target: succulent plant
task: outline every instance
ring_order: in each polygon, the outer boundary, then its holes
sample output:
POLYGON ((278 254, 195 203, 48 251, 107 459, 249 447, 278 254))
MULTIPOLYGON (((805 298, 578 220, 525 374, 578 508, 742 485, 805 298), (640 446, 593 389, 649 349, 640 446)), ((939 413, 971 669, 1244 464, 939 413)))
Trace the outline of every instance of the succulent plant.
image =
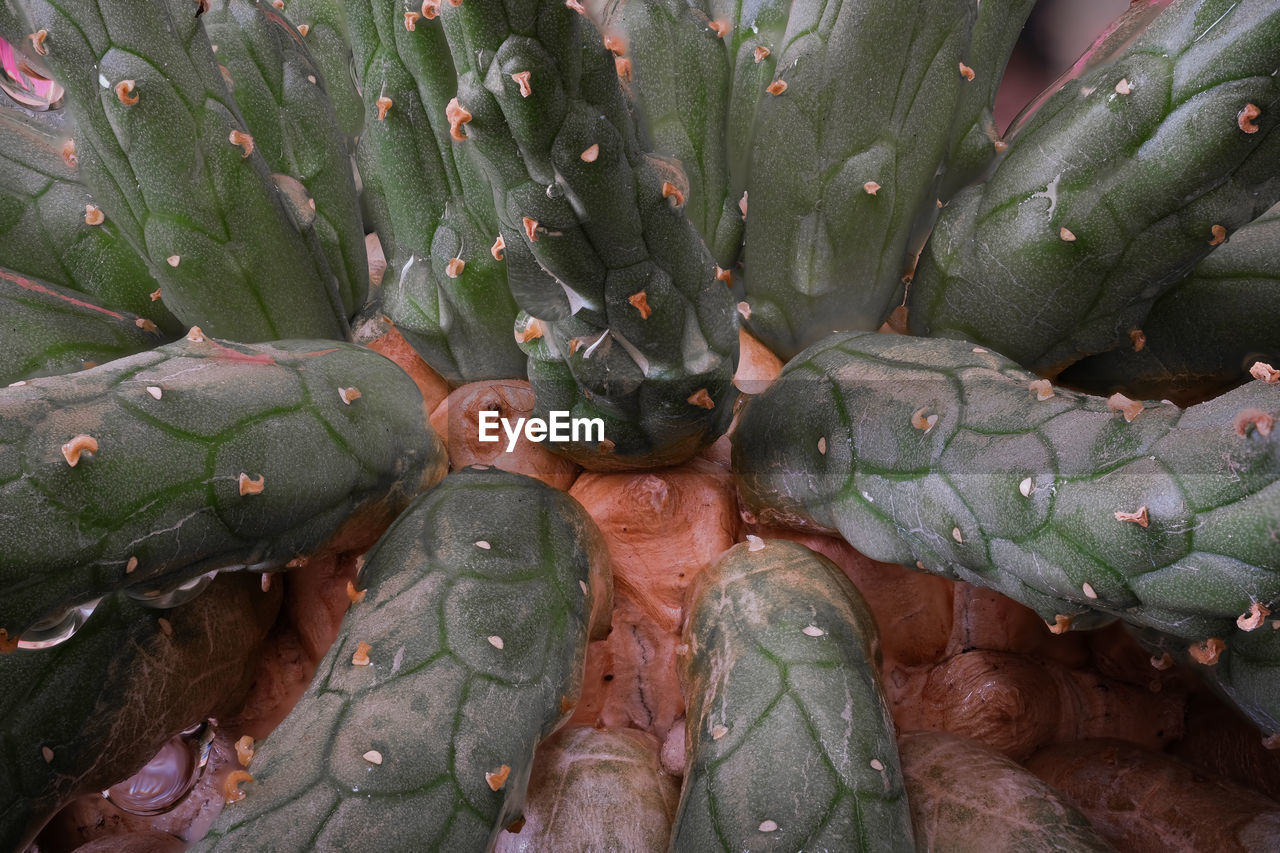
POLYGON ((144 600, 222 569, 273 570, 322 550, 350 522, 384 527, 418 492, 445 474, 444 448, 424 420, 420 394, 410 379, 387 358, 350 344, 322 340, 241 346, 208 338, 195 328, 180 342, 72 374, 38 379, 0 390, 1 516, 17 521, 0 530, 5 557, 0 570, 0 641, 11 645, 32 625, 111 592, 126 591, 144 600))
MULTIPOLYGON (((1035 0, 752 0, 413 0, 5 0, 0 14, 0 204, 0 484, 0 770, 0 846, 25 847, 68 799, 128 778, 159 744, 212 714, 231 728, 246 692, 288 694, 254 658, 259 642, 315 678, 294 709, 222 786, 232 800, 200 849, 661 849, 908 849, 939 834, 927 802, 957 818, 956 839, 984 825, 938 773, 899 759, 894 727, 925 725, 931 709, 900 706, 912 694, 948 703, 941 729, 981 737, 980 703, 955 698, 978 679, 1005 698, 1025 688, 1055 707, 1001 742, 946 747, 1026 800, 994 833, 1051 825, 1064 845, 1105 850, 1061 797, 983 750, 1023 759, 1061 733, 1083 738, 1108 725, 1153 748, 1178 736, 1194 672, 1277 744, 1280 736, 1280 578, 1280 313, 1272 291, 1280 275, 1280 9, 1273 0, 1142 0, 1002 135, 994 110, 1004 67, 1035 0), (527 419, 525 432, 482 447, 486 409, 527 419), (533 430, 559 414, 604 428, 566 437, 533 430), (243 570, 282 578, 282 599, 243 570), (1111 704, 1072 699, 1105 688, 1111 704), (927 639, 909 636, 936 609, 927 639)), ((136 830, 119 848, 166 841, 136 830)), ((913 762, 928 740, 901 740, 913 762)))
POLYGON ((4 200, 0 232, 0 265, 18 274, 82 293, 111 309, 129 312, 153 322, 170 339, 185 330, 154 295, 159 287, 151 277, 143 260, 127 242, 114 222, 109 221, 79 177, 79 159, 73 135, 65 128, 55 130, 14 109, 0 109, 0 192, 4 200))
POLYGON ((364 111, 354 69, 348 13, 348 3, 343 0, 292 0, 281 9, 272 3, 272 11, 279 11, 306 41, 310 55, 322 73, 323 85, 344 136, 351 140, 359 136, 364 126, 364 111))
POLYGON ((889 713, 876 673, 879 644, 873 617, 858 592, 834 564, 797 543, 756 538, 734 546, 700 574, 690 592, 681 673, 688 703, 687 734, 689 765, 670 844, 673 851, 768 849, 913 850, 911 821, 889 713))
POLYGON ((1280 10, 1269 0, 1237 3, 1175 2, 1114 56, 1094 56, 1086 73, 1065 81, 1013 134, 998 166, 986 181, 957 195, 941 215, 914 277, 907 305, 912 333, 967 338, 994 349, 1033 370, 1055 372, 1086 355, 1130 346, 1155 300, 1217 246, 1280 199, 1275 163, 1280 156, 1280 80, 1274 73, 1280 62, 1280 10))
POLYGON ((563 3, 540 3, 518 10, 485 0, 440 9, 458 73, 458 95, 452 116, 466 144, 477 148, 493 189, 509 289, 524 313, 517 324, 541 418, 556 410, 603 420, 603 438, 565 443, 561 450, 591 468, 639 467, 681 462, 725 431, 730 419, 737 337, 732 303, 709 252, 684 212, 684 178, 646 150, 617 81, 616 64, 585 16, 563 3))
POLYGON ((83 294, 46 282, 32 279, 0 268, 0 305, 11 326, 0 343, 0 382, 6 385, 39 376, 70 372, 150 349, 164 341, 165 337, 150 319, 101 306, 83 294))
POLYGON ((388 267, 382 291, 382 310, 430 365, 453 384, 489 379, 525 377, 525 358, 514 339, 513 326, 518 309, 506 283, 506 269, 500 255, 489 250, 498 232, 493 195, 482 169, 469 151, 452 137, 447 105, 457 95, 457 77, 440 20, 409 24, 403 4, 384 0, 364 0, 345 4, 363 98, 365 130, 355 150, 363 182, 367 223, 388 249, 388 267))
POLYGON ((215 0, 200 18, 236 104, 240 109, 255 149, 261 152, 294 223, 307 240, 313 255, 324 260, 330 280, 335 281, 344 316, 351 316, 364 304, 367 294, 368 267, 361 214, 346 138, 321 77, 321 65, 303 43, 303 35, 266 3, 241 0, 215 0))
POLYGON ((292 338, 343 338, 348 315, 363 301, 359 287, 344 294, 323 256, 313 252, 293 216, 222 74, 196 11, 209 4, 166 0, 143 13, 126 2, 116 5, 88 0, 58 4, 19 2, 31 33, 40 35, 38 51, 67 91, 68 108, 75 120, 79 171, 101 210, 143 258, 159 286, 161 302, 185 325, 199 324, 212 335, 247 342, 292 338))
POLYGON ((368 557, 359 596, 307 696, 253 757, 254 796, 243 807, 226 811, 200 849, 250 850, 267 837, 275 850, 349 849, 371 843, 389 850, 466 850, 491 848, 501 830, 520 816, 537 744, 556 729, 577 702, 588 635, 601 632, 610 609, 611 575, 599 532, 584 511, 563 493, 525 476, 472 468, 457 472, 420 497, 388 531, 368 557))
POLYGON ((1255 363, 1280 364, 1280 314, 1272 306, 1280 274, 1280 207, 1275 207, 1235 233, 1229 243, 1220 246, 1155 301, 1142 325, 1142 333, 1127 346, 1083 358, 1064 371, 1060 381, 1076 387, 1120 392, 1134 398, 1162 396, 1178 401, 1197 401, 1216 395, 1245 380, 1255 363))
MULTIPOLYGON (((1280 432, 1272 432, 1280 385, 1260 379, 1186 410, 1168 404, 1089 396, 1061 389, 988 350, 958 341, 850 333, 832 337, 793 360, 772 387, 748 404, 736 434, 734 463, 747 507, 768 521, 796 521, 839 533, 865 554, 994 588, 1034 609, 1059 632, 1077 621, 1095 625, 1105 613, 1178 636, 1199 655, 1217 658, 1223 644, 1264 624, 1263 618, 1280 597, 1280 432), (802 424, 791 417, 799 400, 823 401, 802 424)), ((1280 729, 1280 707, 1246 707, 1262 724, 1280 729)))

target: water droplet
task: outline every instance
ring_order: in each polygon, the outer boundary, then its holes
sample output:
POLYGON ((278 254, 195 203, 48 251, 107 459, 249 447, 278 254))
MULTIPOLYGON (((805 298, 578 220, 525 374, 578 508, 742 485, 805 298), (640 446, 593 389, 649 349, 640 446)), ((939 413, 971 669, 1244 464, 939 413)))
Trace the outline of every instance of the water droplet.
POLYGON ((128 596, 144 606, 160 609, 169 609, 191 601, 200 595, 209 585, 218 572, 212 571, 173 586, 151 589, 131 588, 124 590, 128 596))
POLYGON ((165 743, 151 761, 130 778, 111 787, 104 794, 115 806, 128 813, 144 816, 163 814, 175 808, 192 789, 202 774, 204 764, 200 761, 203 748, 200 738, 209 727, 203 724, 176 736, 165 743))
POLYGON ((39 621, 26 630, 19 639, 18 647, 22 649, 35 650, 44 649, 56 646, 69 639, 84 625, 100 601, 100 598, 71 608, 63 612, 39 621))
POLYGON ((0 88, 15 102, 35 112, 55 110, 62 106, 65 93, 61 86, 32 69, 19 53, 15 51, 12 45, 0 39, 0 64, 3 72, 0 76, 0 88))

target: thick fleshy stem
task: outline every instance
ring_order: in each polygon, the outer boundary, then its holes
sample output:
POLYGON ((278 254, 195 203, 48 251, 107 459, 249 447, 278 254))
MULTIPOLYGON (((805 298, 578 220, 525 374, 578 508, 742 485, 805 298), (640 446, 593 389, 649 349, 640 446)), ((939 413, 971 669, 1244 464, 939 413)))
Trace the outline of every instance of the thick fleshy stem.
POLYGON ((456 108, 457 80, 439 17, 412 17, 394 0, 359 0, 346 6, 367 114, 366 127, 357 146, 369 226, 377 232, 389 262, 382 290, 382 310, 425 361, 454 385, 483 380, 524 378, 526 359, 510 332, 518 310, 506 284, 507 268, 500 254, 489 251, 498 227, 491 188, 468 148, 456 145, 467 117, 456 108))
POLYGON ((1280 450, 1280 383, 1260 379, 1186 410, 1169 403, 1093 397, 1054 387, 1001 356, 963 341, 849 333, 830 337, 792 361, 771 387, 745 405, 735 436, 734 467, 745 503, 760 518, 837 530, 852 546, 873 559, 899 563, 1000 591, 1033 609, 1057 632, 1113 619, 1159 629, 1212 657, 1240 628, 1239 620, 1259 607, 1280 611, 1280 450))
POLYGON ((261 0, 213 0, 200 18, 253 142, 254 149, 261 152, 295 225, 309 242, 312 253, 325 259, 325 275, 335 282, 345 316, 351 317, 363 306, 368 294, 368 267, 360 207, 346 138, 338 122, 315 54, 308 48, 310 38, 287 22, 280 12, 261 0))
POLYGON ((364 598, 352 607, 314 682, 287 719, 257 748, 242 802, 225 809, 197 851, 243 851, 268 836, 277 851, 369 849, 444 852, 492 849, 499 833, 520 815, 537 745, 567 720, 580 694, 588 638, 607 630, 612 584, 605 545, 586 511, 564 493, 531 478, 494 469, 467 468, 451 475, 407 509, 369 554, 360 578, 364 598))
POLYGON ((1223 4, 1201 0, 1176 0, 1115 55, 1062 84, 1008 140, 1009 150, 988 181, 959 193, 943 211, 923 253, 908 295, 909 329, 919 335, 963 337, 992 348, 1044 375, 1053 375, 1086 355, 1131 345, 1131 330, 1140 329, 1154 301, 1228 236, 1280 200, 1280 77, 1280 9, 1270 0, 1223 4))
POLYGON ((19 638, 34 624, 114 591, 125 590, 145 602, 212 571, 230 569, 275 570, 321 549, 349 526, 376 535, 417 493, 443 475, 447 463, 441 442, 427 424, 418 387, 396 364, 372 351, 341 342, 296 340, 269 345, 221 343, 195 328, 181 341, 71 375, 35 379, 0 392, 0 516, 16 521, 0 526, 0 644, 19 638))
POLYGON ((736 322, 728 290, 715 278, 716 264, 683 211, 682 177, 643 148, 619 86, 614 59, 585 15, 552 0, 513 9, 497 0, 478 0, 440 9, 458 73, 458 103, 470 116, 461 145, 472 145, 483 159, 495 196, 510 290, 527 316, 517 322, 517 335, 530 358, 529 377, 537 395, 537 416, 546 418, 553 410, 603 422, 603 436, 556 444, 560 450, 588 467, 619 468, 672 464, 683 460, 727 429, 734 392, 731 377, 737 354, 736 322))
POLYGON ((144 11, 128 0, 75 0, 53 4, 45 0, 17 1, 32 32, 44 31, 45 60, 65 89, 76 127, 81 177, 98 205, 147 263, 161 290, 163 303, 185 325, 199 324, 215 335, 243 341, 259 341, 293 337, 342 339, 348 334, 341 299, 326 273, 324 258, 314 255, 292 221, 262 154, 255 149, 190 0, 158 0, 144 11))

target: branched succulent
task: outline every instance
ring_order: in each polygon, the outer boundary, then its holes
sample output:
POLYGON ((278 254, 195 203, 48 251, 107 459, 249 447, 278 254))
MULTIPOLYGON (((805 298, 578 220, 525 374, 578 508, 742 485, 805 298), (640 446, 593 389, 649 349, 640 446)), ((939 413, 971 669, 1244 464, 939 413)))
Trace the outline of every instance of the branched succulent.
MULTIPOLYGON (((0 11, 0 215, 0 595, 0 847, 23 851, 69 800, 128 778, 168 738, 242 703, 271 622, 305 619, 289 593, 319 583, 317 566, 367 554, 333 621, 336 639, 291 715, 227 778, 230 801, 200 849, 591 849, 632 839, 672 849, 905 849, 951 825, 917 806, 911 785, 948 804, 931 752, 971 756, 995 777, 1009 767, 963 743, 914 740, 914 768, 899 760, 875 616, 836 565, 799 544, 752 537, 679 577, 684 607, 637 586, 627 552, 641 518, 610 534, 574 498, 525 476, 473 466, 444 476, 462 436, 435 433, 430 388, 501 380, 543 425, 566 415, 573 433, 543 432, 564 476, 636 477, 649 509, 669 512, 668 474, 714 465, 748 522, 836 535, 870 558, 995 590, 1037 612, 1055 634, 1124 622, 1162 667, 1179 660, 1250 719, 1262 737, 1280 726, 1280 379, 1280 6, 1273 0, 1144 0, 1005 131, 994 116, 1002 73, 1035 0, 274 0, 4 0, 0 11), (609 626, 617 570, 612 657, 629 630, 644 669, 664 667, 686 717, 659 730, 644 686, 628 735, 558 727, 615 720, 583 686, 609 626), (766 391, 742 396, 733 374, 762 348, 787 367, 766 391), (628 820, 604 828, 592 793, 612 783, 631 798, 628 820), (182 677, 217 656, 193 688, 182 677)), ((1062 827, 1088 849, 1104 849, 1071 805, 1022 773, 1016 785, 1044 802, 1015 819, 1062 827)))

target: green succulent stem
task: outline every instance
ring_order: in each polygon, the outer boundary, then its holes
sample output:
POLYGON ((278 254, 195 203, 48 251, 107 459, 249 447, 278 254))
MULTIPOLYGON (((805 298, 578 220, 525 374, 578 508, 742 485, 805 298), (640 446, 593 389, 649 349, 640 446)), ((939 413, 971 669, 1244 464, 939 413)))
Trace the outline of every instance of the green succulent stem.
POLYGON ((1249 378, 1249 370, 1257 361, 1280 366, 1280 312, 1275 308, 1280 287, 1280 207, 1276 207, 1236 232, 1198 264, 1190 274, 1156 299, 1139 329, 1131 330, 1128 345, 1081 359, 1059 375, 1063 384, 1097 393, 1121 392, 1129 396, 1167 398, 1186 405, 1217 395, 1249 378))
POLYGON ((0 109, 0 265, 13 272, 85 294, 108 307, 145 317, 158 325, 167 335, 177 336, 186 330, 153 295, 160 288, 148 271, 145 261, 126 241, 117 227, 96 204, 89 190, 81 183, 75 139, 67 130, 57 131, 14 109, 0 109))
MULTIPOLYGON (((935 198, 946 201, 969 183, 982 178, 1003 148, 1000 131, 994 119, 995 98, 1007 63, 1037 0, 987 0, 979 3, 969 45, 963 59, 974 76, 961 90, 953 109, 952 124, 943 173, 935 198)), ((936 203, 928 202, 925 209, 936 211, 936 203)))
POLYGON ((169 340, 153 323, 145 318, 101 306, 85 295, 0 268, 0 316, 4 316, 5 334, 0 339, 0 386, 37 377, 75 372, 97 364, 150 349, 169 340))
POLYGON ((269 838, 276 851, 356 849, 455 851, 492 849, 499 833, 521 814, 536 746, 566 721, 581 689, 587 642, 596 612, 611 610, 611 580, 603 538, 585 511, 566 494, 522 475, 470 468, 452 474, 407 509, 369 555, 361 576, 366 598, 352 607, 316 678, 293 712, 257 749, 244 802, 225 810, 198 851, 240 851, 269 838))
POLYGON ((775 68, 755 109, 748 181, 743 276, 751 332, 785 360, 834 330, 878 328, 902 298, 914 220, 937 200, 938 174, 950 147, 954 112, 967 87, 987 89, 966 63, 979 6, 974 1, 938 3, 917 0, 863 0, 793 5, 777 41, 763 43, 775 68))
POLYGON ((1191 669, 1221 697, 1240 710, 1259 728, 1270 735, 1280 734, 1280 630, 1275 629, 1275 621, 1262 617, 1260 611, 1241 620, 1250 630, 1245 630, 1238 625, 1236 630, 1221 637, 1222 644, 1201 643, 1189 644, 1180 638, 1150 628, 1133 631, 1140 644, 1151 653, 1153 662, 1178 663, 1191 669))
POLYGON ((311 245, 311 253, 324 259, 327 276, 335 280, 345 317, 351 317, 363 306, 368 294, 368 267, 361 214, 347 141, 324 87, 318 61, 307 46, 308 40, 279 13, 263 0, 215 0, 200 18, 219 62, 257 150, 262 153, 295 224, 311 245))
POLYGON ((440 18, 427 19, 391 0, 363 0, 348 4, 347 10, 366 112, 366 129, 356 151, 364 181, 369 225, 377 232, 389 261, 382 292, 383 311, 424 360, 453 385, 482 380, 525 377, 525 358, 511 332, 518 310, 506 283, 506 267, 490 249, 499 233, 492 192, 480 167, 451 138, 447 110, 458 86, 440 18))
POLYGON ((921 258, 908 295, 909 327, 914 334, 966 338, 990 347, 1045 375, 1055 374, 1084 356, 1129 345, 1130 331, 1140 329, 1155 300, 1189 272, 1217 244, 1280 200, 1280 30, 1280 11, 1271 0, 1177 0, 1112 57, 1067 80, 1031 114, 1008 141, 1008 150, 988 181, 958 194, 943 212, 921 258))
POLYGON ((359 136, 364 126, 364 110, 353 69, 353 57, 347 13, 348 0, 290 0, 281 12, 301 35, 303 31, 312 56, 321 73, 323 86, 343 134, 348 139, 353 140, 359 136))
POLYGON ((734 269, 741 250, 743 218, 737 204, 742 192, 731 195, 728 125, 730 102, 736 91, 733 82, 736 34, 716 21, 707 3, 672 0, 649 2, 611 1, 598 10, 597 23, 616 61, 623 88, 635 104, 640 133, 654 152, 672 159, 672 166, 684 179, 685 211, 720 268, 734 269))
POLYGON ((754 539, 734 546, 698 575, 691 589, 683 639, 689 650, 677 662, 688 705, 686 729, 688 767, 670 846, 672 853, 720 850, 913 850, 911 819, 888 706, 879 682, 879 641, 872 613, 847 577, 829 560, 794 542, 754 539))
POLYGON ((546 418, 552 410, 604 421, 604 442, 560 443, 556 448, 590 468, 621 468, 678 463, 727 429, 734 392, 731 381, 737 355, 737 329, 729 292, 716 275, 714 261, 685 214, 682 176, 643 147, 619 85, 614 59, 587 18, 561 2, 547 0, 518 8, 493 0, 478 0, 455 7, 445 3, 440 13, 458 74, 459 132, 482 159, 493 189, 510 289, 526 316, 517 321, 517 334, 530 358, 529 377, 537 396, 535 416, 546 418))
POLYGON ((234 101, 190 0, 159 0, 143 9, 126 0, 17 1, 32 32, 44 31, 45 60, 67 92, 68 106, 75 120, 81 177, 106 215, 147 263, 160 288, 164 305, 185 325, 200 325, 211 334, 245 342, 297 337, 342 339, 348 332, 341 299, 323 257, 312 252, 291 218, 283 198, 234 101))
POLYGON ((863 554, 994 589, 1036 610, 1057 631, 1116 618, 1169 633, 1188 645, 1236 635, 1237 620, 1259 607, 1280 609, 1280 431, 1272 428, 1280 412, 1280 383, 1260 379, 1187 410, 1165 403, 1094 397, 1054 387, 1001 356, 966 342, 850 332, 831 337, 793 360, 770 388, 747 404, 735 435, 734 466, 744 501, 759 517, 835 530, 863 554))
POLYGON ((13 641, 34 623, 111 592, 126 589, 141 599, 218 569, 274 569, 320 550, 351 520, 372 530, 389 522, 416 494, 442 476, 447 464, 442 444, 426 423, 421 394, 411 379, 386 357, 354 345, 328 341, 290 341, 247 346, 216 341, 195 329, 181 341, 70 375, 36 379, 0 391, 0 516, 12 521, 0 527, 0 640, 13 641))

